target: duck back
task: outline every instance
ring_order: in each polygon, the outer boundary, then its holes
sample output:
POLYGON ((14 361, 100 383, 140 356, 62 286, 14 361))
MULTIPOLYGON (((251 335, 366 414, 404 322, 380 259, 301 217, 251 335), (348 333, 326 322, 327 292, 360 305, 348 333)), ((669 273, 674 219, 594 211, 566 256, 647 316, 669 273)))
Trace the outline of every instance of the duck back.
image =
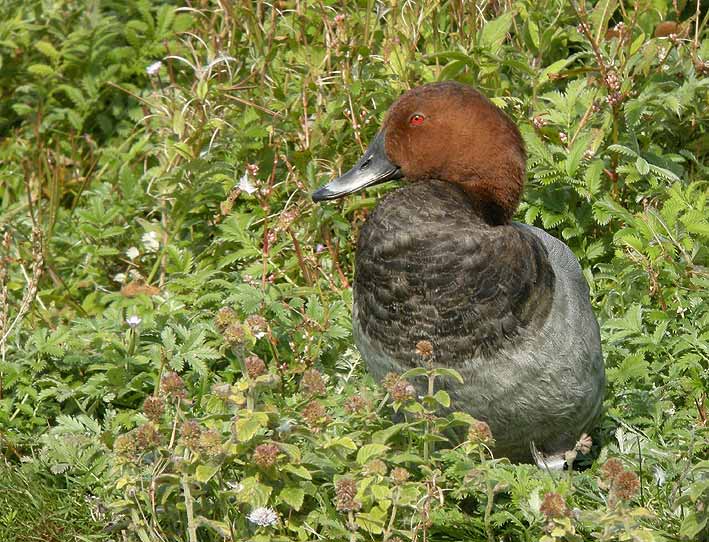
POLYGON ((419 181, 388 194, 371 214, 360 233, 356 262, 353 323, 355 341, 373 377, 380 379, 390 371, 401 372, 423 364, 415 344, 426 339, 433 345, 433 365, 455 368, 466 382, 461 385, 448 380, 439 382, 451 395, 454 409, 463 410, 489 423, 496 442, 495 453, 517 461, 531 461, 530 442, 547 455, 571 449, 582 432, 588 431, 600 412, 604 383, 598 326, 590 306, 588 288, 577 261, 566 245, 539 229, 521 224, 489 225, 459 186, 444 181, 419 181))

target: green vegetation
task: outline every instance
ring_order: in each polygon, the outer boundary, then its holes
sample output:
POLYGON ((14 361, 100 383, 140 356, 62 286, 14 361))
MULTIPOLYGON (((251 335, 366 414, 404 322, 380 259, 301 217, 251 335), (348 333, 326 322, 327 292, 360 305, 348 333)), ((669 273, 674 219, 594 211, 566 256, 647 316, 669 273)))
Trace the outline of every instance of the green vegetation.
POLYGON ((0 540, 238 541, 334 540, 421 541, 708 541, 709 461, 707 394, 709 375, 709 31, 701 2, 661 0, 570 2, 560 0, 450 1, 310 1, 161 3, 138 1, 5 0, 0 8, 0 489, 0 540), (308 193, 351 164, 374 135, 389 104, 410 86, 452 78, 477 86, 517 121, 528 145, 529 183, 518 219, 544 228, 567 242, 581 260, 601 326, 609 383, 605 412, 589 455, 581 442, 575 471, 555 474, 489 457, 486 426, 459 413, 446 414, 449 398, 435 383, 457 374, 429 368, 373 383, 352 345, 350 318, 354 242, 360 226, 386 185, 329 205, 312 205, 308 193), (411 396, 407 380, 431 378, 434 392, 420 400, 411 396), (455 425, 469 435, 462 444, 444 442, 455 425))

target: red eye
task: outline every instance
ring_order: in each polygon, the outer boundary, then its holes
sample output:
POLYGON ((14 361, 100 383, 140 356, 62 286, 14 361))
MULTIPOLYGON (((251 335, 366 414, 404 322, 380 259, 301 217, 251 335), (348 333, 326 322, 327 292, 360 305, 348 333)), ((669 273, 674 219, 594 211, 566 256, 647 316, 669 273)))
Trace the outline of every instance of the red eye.
POLYGON ((422 125, 425 119, 425 117, 421 114, 415 113, 410 117, 409 122, 411 126, 418 126, 422 125))

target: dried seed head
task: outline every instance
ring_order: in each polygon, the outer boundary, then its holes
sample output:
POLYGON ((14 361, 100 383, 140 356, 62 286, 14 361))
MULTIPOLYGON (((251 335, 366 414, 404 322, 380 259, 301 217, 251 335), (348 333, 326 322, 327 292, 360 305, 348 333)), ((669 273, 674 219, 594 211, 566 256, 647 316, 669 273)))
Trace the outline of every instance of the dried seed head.
POLYGON ((135 438, 137 448, 139 452, 147 451, 159 445, 161 440, 161 435, 157 428, 151 423, 147 423, 137 428, 135 438))
POLYGON ((410 478, 410 474, 408 470, 402 467, 395 467, 391 472, 391 477, 393 482, 397 485, 401 485, 407 482, 410 478))
POLYGON ((414 387, 395 373, 390 373, 386 375, 382 384, 394 402, 405 402, 414 398, 416 394, 414 387))
POLYGON ((364 474, 368 475, 372 475, 377 474, 383 476, 387 475, 387 465, 381 460, 377 459, 373 459, 365 465, 363 470, 364 474))
POLYGON ((202 433, 202 429, 199 423, 193 420, 184 421, 180 430, 180 440, 183 445, 190 449, 195 451, 199 449, 199 440, 202 433))
POLYGON ((233 346, 238 345, 243 343, 246 337, 246 333, 242 324, 237 322, 238 323, 233 323, 224 329, 223 334, 224 339, 228 344, 233 346))
POLYGON ((493 435, 489 426, 486 422, 477 420, 469 427, 468 438, 469 441, 475 444, 483 444, 489 446, 494 443, 493 435))
POLYGON ((253 335, 257 338, 261 338, 267 333, 268 329, 268 322, 262 315, 255 314, 247 317, 246 322, 251 330, 253 335))
POLYGON ((353 395, 346 399, 344 405, 344 409, 346 413, 351 414, 360 413, 365 411, 369 408, 369 403, 363 396, 359 395, 353 395))
POLYGON ((138 450, 135 433, 131 432, 119 436, 115 439, 113 447, 114 453, 124 458, 131 460, 135 459, 138 455, 138 450))
POLYGON ((320 372, 315 369, 308 369, 303 374, 301 382, 301 388, 304 393, 309 396, 314 396, 323 395, 326 389, 324 380, 320 372))
POLYGON ((626 470, 618 474, 614 479, 612 485, 612 493, 617 499, 624 500, 628 500, 635 496, 638 491, 640 484, 639 478, 634 472, 626 470))
POLYGON ((424 358, 430 358, 433 354, 433 346, 431 342, 427 340, 421 340, 416 343, 416 353, 420 356, 424 358))
POLYGON ((238 321, 237 315, 235 311, 229 307, 222 307, 217 313, 215 317, 215 323, 218 328, 223 331, 228 327, 238 321))
POLYGON ((613 458, 609 458, 604 464, 601 469, 601 477, 606 483, 611 484, 619 474, 621 474, 625 470, 620 460, 613 458))
POLYGON ((159 422, 165 410, 165 405, 163 399, 157 396, 148 396, 145 400, 143 406, 143 412, 147 418, 151 421, 155 423, 159 422))
POLYGON ((312 430, 318 430, 319 427, 327 423, 328 419, 325 407, 320 402, 313 400, 303 409, 302 415, 306 422, 312 430))
POLYGON ((170 371, 163 375, 161 381, 161 389, 167 396, 178 398, 183 398, 186 396, 184 382, 180 376, 175 372, 170 371))
POLYGON ((246 372, 250 378, 254 379, 266 373, 266 366, 264 361, 259 357, 255 355, 246 357, 245 362, 246 372))
POLYGON ((562 496, 555 492, 550 492, 545 494, 543 501, 540 507, 540 511, 547 519, 551 519, 565 517, 570 515, 570 512, 562 496))
POLYGON ((257 446, 254 451, 253 460, 258 466, 264 469, 270 468, 276 463, 279 450, 278 446, 272 443, 265 443, 257 446))
POLYGON ((336 507, 338 511, 358 511, 361 507, 361 503, 355 500, 357 490, 355 481, 347 478, 339 479, 335 484, 335 492, 336 496, 335 501, 336 507))

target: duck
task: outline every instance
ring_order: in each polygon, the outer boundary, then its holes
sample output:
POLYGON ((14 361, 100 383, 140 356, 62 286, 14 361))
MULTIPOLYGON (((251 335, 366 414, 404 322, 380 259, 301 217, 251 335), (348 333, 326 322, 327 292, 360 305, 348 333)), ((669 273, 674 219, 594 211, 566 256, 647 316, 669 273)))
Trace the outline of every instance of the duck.
POLYGON ((423 365, 420 344, 428 345, 431 366, 453 368, 462 376, 463 384, 447 379, 442 383, 455 407, 488 424, 494 439, 493 457, 563 469, 565 451, 573 450, 582 435, 590 433, 600 416, 605 388, 605 374, 598 323, 592 309, 588 286, 577 258, 567 245, 542 229, 512 220, 522 197, 526 173, 526 151, 519 129, 510 117, 472 86, 456 82, 438 82, 414 88, 401 95, 388 110, 380 130, 357 163, 350 170, 312 193, 314 203, 334 200, 386 181, 404 179, 402 186, 386 194, 368 216, 358 235, 353 290, 353 339, 372 377, 381 381, 389 372, 400 373, 423 365))

